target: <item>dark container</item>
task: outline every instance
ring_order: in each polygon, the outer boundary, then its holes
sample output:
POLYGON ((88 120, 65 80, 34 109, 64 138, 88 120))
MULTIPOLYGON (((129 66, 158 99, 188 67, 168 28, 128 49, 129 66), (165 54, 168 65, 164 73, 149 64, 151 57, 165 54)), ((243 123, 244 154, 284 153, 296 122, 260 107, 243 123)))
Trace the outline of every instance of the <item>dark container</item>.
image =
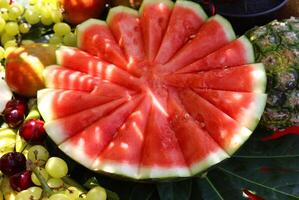
POLYGON ((211 0, 209 5, 214 4, 215 12, 227 18, 232 24, 237 34, 243 34, 247 30, 255 26, 259 25, 263 25, 277 18, 279 12, 287 2, 289 0, 211 0))

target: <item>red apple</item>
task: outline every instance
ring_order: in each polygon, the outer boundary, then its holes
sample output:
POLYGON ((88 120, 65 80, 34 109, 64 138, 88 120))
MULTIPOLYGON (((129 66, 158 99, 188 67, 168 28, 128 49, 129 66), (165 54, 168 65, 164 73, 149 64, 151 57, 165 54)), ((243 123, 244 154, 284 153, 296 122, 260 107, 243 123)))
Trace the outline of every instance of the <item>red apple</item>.
POLYGON ((90 18, 98 18, 100 15, 105 5, 105 0, 59 0, 62 7, 64 11, 64 17, 66 21, 75 25, 80 23, 90 18))

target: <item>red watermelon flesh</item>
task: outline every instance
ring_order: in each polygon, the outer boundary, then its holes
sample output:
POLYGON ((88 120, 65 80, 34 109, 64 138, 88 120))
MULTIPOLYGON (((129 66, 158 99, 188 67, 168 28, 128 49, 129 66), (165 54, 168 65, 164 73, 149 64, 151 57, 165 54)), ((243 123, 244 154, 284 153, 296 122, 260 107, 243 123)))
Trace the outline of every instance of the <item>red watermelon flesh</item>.
POLYGON ((161 71, 163 73, 170 73, 175 71, 180 68, 197 60, 209 54, 227 44, 235 39, 235 35, 233 31, 231 26, 228 21, 222 17, 217 15, 212 17, 205 23, 202 26, 194 37, 194 38, 187 42, 172 58, 169 62, 164 65, 159 66, 158 71, 161 71))
POLYGON ((44 75, 48 89, 40 90, 38 97, 38 106, 43 117, 48 135, 55 141, 64 152, 78 162, 94 171, 115 174, 137 179, 143 179, 179 177, 187 177, 204 171, 210 166, 218 163, 236 151, 246 140, 254 129, 266 102, 264 93, 266 82, 265 72, 262 64, 247 64, 253 62, 252 47, 244 37, 234 40, 235 36, 229 23, 219 15, 206 20, 206 16, 198 4, 181 0, 174 3, 169 0, 145 0, 139 12, 122 6, 111 9, 108 15, 107 22, 91 19, 78 26, 78 48, 63 47, 56 51, 59 66, 51 66, 46 69, 44 75), (221 102, 220 98, 228 100, 221 102))
POLYGON ((210 103, 206 100, 202 98, 191 90, 187 89, 180 92, 180 96, 185 107, 192 117, 198 121, 201 127, 208 132, 222 148, 227 151, 230 155, 234 153, 251 134, 251 131, 244 127, 240 126, 238 122, 237 122, 217 108, 210 103))
POLYGON ((235 67, 228 68, 224 69, 219 69, 202 72, 197 73, 175 74, 167 75, 165 78, 166 83, 177 87, 188 88, 188 87, 199 88, 208 88, 213 89, 234 91, 247 92, 251 92, 264 93, 266 88, 265 87, 266 75, 262 64, 249 64, 251 65, 246 65, 235 67))
POLYGON ((105 21, 94 19, 90 19, 77 26, 77 38, 78 36, 77 42, 78 42, 77 46, 81 49, 87 52, 92 55, 97 56, 109 62, 125 69, 128 63, 123 52, 116 42, 115 39, 105 21))
POLYGON ((159 1, 151 0, 144 0, 142 6, 139 11, 140 11, 141 15, 140 17, 143 34, 144 45, 144 49, 147 55, 149 62, 153 61, 158 51, 166 29, 167 27, 173 4, 173 3, 167 0, 165 1, 157 0, 159 1))
POLYGON ((126 120, 127 117, 131 114, 142 98, 142 95, 133 99, 120 107, 113 112, 109 115, 101 118, 91 125, 82 131, 74 134, 74 136, 65 141, 61 144, 59 146, 64 152, 82 164, 87 167, 92 167, 92 164, 98 156, 109 144, 112 140, 118 130, 126 120), (82 163, 82 158, 84 161, 82 163))
POLYGON ((151 101, 149 97, 148 97, 143 100, 122 126, 117 133, 116 137, 100 155, 94 163, 92 167, 98 170, 103 170, 110 173, 114 173, 123 174, 124 176, 139 177, 138 173, 140 160, 142 155, 141 154, 145 135, 145 131, 148 120, 148 115, 151 108, 151 101))
POLYGON ((176 72, 177 73, 184 73, 202 71, 218 68, 224 68, 228 67, 244 65, 245 64, 249 64, 254 62, 254 54, 253 49, 250 42, 246 37, 247 36, 242 36, 236 40, 224 46, 216 51, 201 59, 191 64, 184 67, 176 72))
POLYGON ((195 92, 203 98, 207 100, 232 118, 240 123, 240 125, 244 126, 248 128, 253 131, 259 121, 265 106, 267 95, 262 93, 252 93, 240 92, 226 91, 207 89, 194 89, 195 92), (250 116, 250 118, 246 117, 250 116))
MULTIPOLYGON (((196 3, 189 1, 177 1, 173 9, 167 29, 157 55, 154 62, 161 64, 165 64, 187 41, 194 37, 199 28, 203 24, 207 17, 201 7, 196 3)), ((155 36, 155 29, 150 33, 155 36)))
POLYGON ((201 128, 198 122, 190 116, 190 115, 185 109, 177 95, 175 91, 172 91, 169 96, 168 101, 168 108, 170 116, 170 123, 172 127, 175 132, 177 138, 182 152, 192 174, 196 174, 198 171, 202 171, 209 167, 212 163, 216 164, 224 159, 228 157, 228 156, 222 149, 205 130, 201 128))

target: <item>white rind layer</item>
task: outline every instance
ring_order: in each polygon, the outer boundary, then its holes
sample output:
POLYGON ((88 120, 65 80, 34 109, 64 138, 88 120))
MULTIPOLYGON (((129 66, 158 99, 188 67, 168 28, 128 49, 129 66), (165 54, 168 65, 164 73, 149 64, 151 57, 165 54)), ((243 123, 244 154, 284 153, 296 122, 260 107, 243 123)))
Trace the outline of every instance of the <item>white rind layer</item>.
POLYGON ((74 160, 81 164, 82 165, 92 170, 92 165, 94 161, 94 158, 90 158, 86 153, 85 155, 84 145, 84 141, 79 141, 79 144, 74 145, 69 141, 67 140, 58 146, 61 150, 74 160))
POLYGON ((0 113, 3 112, 8 101, 11 100, 11 99, 13 95, 5 80, 4 81, 5 76, 5 72, 0 72, 0 113))
POLYGON ((50 121, 45 123, 44 127, 46 131, 52 140, 58 145, 62 143, 66 138, 65 137, 66 134, 65 133, 64 128, 59 121, 53 120, 55 121, 50 121))
POLYGON ((239 124, 248 128, 252 131, 255 129, 264 111, 266 105, 267 95, 268 94, 258 93, 247 109, 245 109, 237 116, 239 124))
POLYGON ((208 17, 204 10, 202 8, 199 4, 191 1, 181 0, 177 0, 175 4, 175 6, 177 6, 189 9, 193 11, 195 14, 196 12, 198 16, 205 21, 208 17))
POLYGON ((213 20, 215 20, 221 24, 223 28, 223 31, 225 32, 226 38, 229 40, 227 41, 232 41, 237 38, 236 37, 236 36, 231 24, 230 23, 228 20, 221 16, 217 14, 216 15, 208 19, 208 21, 213 20))
POLYGON ((81 40, 82 35, 85 31, 87 29, 91 26, 98 25, 103 26, 107 26, 106 22, 101 20, 90 18, 92 19, 89 19, 78 25, 76 29, 77 29, 77 46, 80 48, 82 46, 81 44, 82 38, 81 40))
POLYGON ((62 65, 63 61, 63 55, 66 53, 74 55, 76 52, 74 47, 61 46, 56 50, 55 54, 56 52, 56 60, 58 65, 62 65))
POLYGON ((254 81, 253 90, 252 92, 259 93, 265 93, 266 89, 267 79, 265 68, 263 64, 262 63, 258 63, 256 64, 252 64, 249 66, 254 68, 254 69, 251 73, 252 77, 254 81))
POLYGON ((139 16, 138 11, 135 10, 131 8, 123 6, 118 6, 110 9, 106 19, 107 24, 110 24, 112 19, 116 14, 120 13, 124 13, 134 16, 138 17, 139 16))
POLYGON ((209 167, 214 165, 224 160, 225 159, 229 158, 229 156, 226 152, 219 148, 220 149, 206 156, 206 158, 198 162, 193 163, 190 167, 191 175, 194 175, 204 171, 205 170, 209 168, 209 167))
POLYGON ((159 6, 163 4, 164 5, 171 9, 172 9, 173 5, 174 5, 172 1, 168 0, 143 0, 143 1, 139 9, 139 14, 143 13, 144 7, 151 4, 159 4, 159 6))
POLYGON ((108 173, 117 174, 127 177, 135 179, 139 179, 140 177, 138 173, 138 171, 139 165, 135 164, 131 164, 118 162, 110 160, 105 160, 103 161, 97 160, 93 163, 92 168, 95 171, 103 171, 108 173))
POLYGON ((140 166, 139 171, 140 177, 138 178, 143 179, 153 179, 162 178, 181 177, 187 177, 192 176, 188 167, 166 167, 152 166, 150 167, 140 166))
POLYGON ((52 105, 53 99, 56 89, 42 89, 37 92, 37 103, 38 109, 42 117, 46 122, 54 119, 55 117, 55 113, 52 112, 52 105))
POLYGON ((252 133, 253 132, 244 127, 240 127, 240 129, 239 130, 235 130, 234 135, 229 142, 230 143, 227 143, 225 147, 224 147, 227 153, 230 155, 234 154, 240 147, 249 137, 252 133))
POLYGON ((254 51, 253 47, 251 43, 247 37, 243 35, 244 36, 241 36, 238 40, 243 44, 245 52, 246 52, 246 57, 245 55, 246 61, 246 63, 254 63, 255 59, 254 55, 254 51))

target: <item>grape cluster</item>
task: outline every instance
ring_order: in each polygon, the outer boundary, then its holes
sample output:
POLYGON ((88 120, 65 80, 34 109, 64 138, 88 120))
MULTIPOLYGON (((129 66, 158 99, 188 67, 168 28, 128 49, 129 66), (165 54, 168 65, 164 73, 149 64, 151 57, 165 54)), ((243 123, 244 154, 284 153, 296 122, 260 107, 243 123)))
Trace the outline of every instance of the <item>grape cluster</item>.
POLYGON ((76 40, 75 33, 71 31, 71 27, 66 23, 62 22, 63 20, 62 11, 57 0, 30 0, 24 5, 14 2, 10 4, 8 0, 0 0, 0 35, 2 48, 0 45, 0 60, 4 59, 8 54, 21 44, 28 44, 34 42, 30 40, 22 40, 22 35, 29 33, 31 29, 37 26, 43 26, 51 28, 55 31, 49 38, 49 43, 56 44, 63 44, 69 46, 76 46, 76 40))
POLYGON ((8 180, 9 188, 18 192, 15 196, 15 200, 25 200, 34 199, 38 200, 42 199, 57 200, 77 200, 81 199, 92 200, 105 200, 107 197, 105 189, 99 186, 95 187, 87 192, 83 188, 69 184, 70 178, 67 176, 68 172, 68 165, 63 159, 54 156, 50 156, 50 154, 43 144, 45 139, 44 123, 41 119, 36 107, 35 101, 31 101, 27 102, 21 99, 16 98, 9 101, 5 106, 4 113, 9 116, 3 119, 10 128, 18 129, 18 135, 24 143, 21 148, 14 148, 18 151, 11 151, 3 155, 0 159, 0 170, 8 180), (14 112, 21 113, 18 115, 13 115, 14 112))

